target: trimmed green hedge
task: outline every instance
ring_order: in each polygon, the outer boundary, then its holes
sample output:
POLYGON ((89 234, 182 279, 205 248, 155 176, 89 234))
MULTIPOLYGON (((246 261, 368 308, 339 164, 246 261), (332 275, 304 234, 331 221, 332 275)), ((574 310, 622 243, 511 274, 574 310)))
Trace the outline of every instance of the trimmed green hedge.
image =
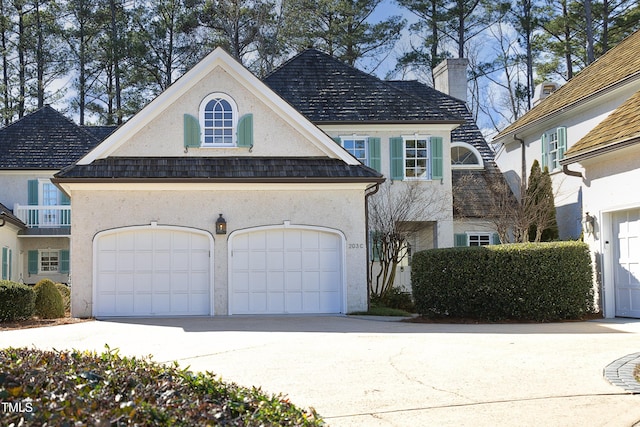
POLYGON ((414 300, 417 313, 427 317, 461 317, 487 321, 518 320, 550 321, 566 319, 578 319, 594 311, 591 260, 587 244, 579 242, 554 242, 535 244, 514 244, 479 247, 463 247, 429 250, 416 253, 413 257, 411 274, 414 300))
POLYGON ((34 290, 36 294, 35 305, 35 314, 42 319, 51 319, 60 318, 65 316, 65 308, 62 295, 56 286, 54 282, 49 279, 42 279, 35 285, 34 290))
POLYGON ((29 319, 34 315, 36 294, 32 287, 14 282, 3 280, 0 283, 0 321, 5 321, 9 322, 18 320, 29 319))

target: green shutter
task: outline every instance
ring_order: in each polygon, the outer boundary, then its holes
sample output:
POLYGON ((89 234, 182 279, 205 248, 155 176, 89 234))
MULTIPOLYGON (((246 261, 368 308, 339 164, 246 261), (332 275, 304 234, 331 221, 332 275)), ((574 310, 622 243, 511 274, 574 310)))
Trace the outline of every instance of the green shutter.
POLYGON ((342 141, 341 137, 332 137, 332 138, 337 144, 342 146, 342 141))
POLYGON ((442 137, 430 137, 431 175, 431 179, 443 179, 443 141, 442 137))
POLYGON ((547 168, 547 138, 546 134, 542 134, 541 139, 542 152, 541 157, 541 168, 543 171, 546 166, 547 168))
POLYGON ((68 250, 61 250, 60 253, 60 273, 67 274, 69 273, 70 269, 70 251, 68 250))
POLYGON ((29 250, 28 253, 28 273, 31 274, 38 274, 39 255, 38 250, 29 250))
POLYGON ((8 280, 11 280, 12 278, 12 251, 10 248, 8 251, 8 280))
MULTIPOLYGON (((39 188, 39 183, 37 179, 28 181, 28 205, 34 206, 39 204, 39 200, 38 190, 39 188)), ((33 226, 37 226, 39 222, 39 212, 36 208, 32 210, 28 210, 27 215, 27 223, 33 226)))
POLYGON ((2 249, 2 265, 1 274, 2 280, 7 280, 9 279, 8 274, 9 267, 9 263, 8 248, 4 247, 2 249))
POLYGON ((237 146, 240 147, 252 148, 254 144, 253 133, 253 115, 249 113, 244 115, 238 120, 237 129, 237 146))
POLYGON ((497 245, 501 244, 500 238, 498 233, 493 233, 492 236, 492 244, 497 245))
POLYGON ((193 148, 200 147, 201 143, 200 136, 200 126, 199 122, 197 118, 193 116, 188 114, 184 114, 184 148, 193 148))
POLYGON ((557 127, 558 149, 558 160, 560 160, 564 158, 564 154, 566 150, 567 140, 566 131, 566 127, 559 127, 558 129, 557 127))
POLYGON ((462 233, 460 234, 454 234, 454 246, 457 247, 468 246, 467 235, 466 233, 462 233))
POLYGON ((402 137, 391 137, 390 141, 391 177, 392 180, 400 180, 404 179, 404 142, 402 137))
POLYGON ((381 172, 381 139, 378 137, 370 137, 368 140, 368 154, 369 164, 368 166, 374 169, 379 172, 381 172))

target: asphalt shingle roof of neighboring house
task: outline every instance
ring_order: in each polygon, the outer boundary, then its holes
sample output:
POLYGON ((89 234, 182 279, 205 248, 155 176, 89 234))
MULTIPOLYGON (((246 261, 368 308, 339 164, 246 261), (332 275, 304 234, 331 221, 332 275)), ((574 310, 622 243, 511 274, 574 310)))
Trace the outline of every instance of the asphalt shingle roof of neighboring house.
POLYGON ((43 107, 0 130, 0 169, 60 169, 77 160, 103 140, 81 127, 51 107, 47 105, 43 107))
POLYGON ((329 123, 374 122, 397 123, 402 122, 437 123, 462 123, 461 119, 425 99, 418 98, 385 81, 361 71, 315 49, 308 49, 288 61, 265 78, 264 83, 277 93, 311 121, 317 124, 329 123))
POLYGON ((9 222, 10 222, 19 227, 23 228, 27 227, 26 226, 19 218, 14 215, 13 216, 12 210, 11 210, 1 203, 0 204, 0 213, 4 213, 3 214, 0 218, 0 223, 3 219, 9 222))
POLYGON ((342 160, 325 157, 292 158, 270 157, 120 157, 110 157, 105 159, 98 159, 87 165, 73 165, 55 174, 54 180, 102 180, 109 179, 125 181, 130 180, 158 180, 178 182, 184 181, 257 182, 347 182, 353 181, 372 182, 385 180, 377 171, 363 165, 349 165, 342 160))
POLYGON ((574 145, 565 153, 565 157, 561 163, 566 164, 575 162, 586 156, 588 157, 610 149, 615 149, 630 144, 635 144, 640 142, 640 90, 629 98, 574 145))
POLYGON ((542 102, 534 107, 520 118, 500 132, 494 139, 498 139, 510 133, 516 132, 523 127, 577 104, 614 87, 619 84, 632 80, 640 78, 640 31, 636 31, 625 39, 612 49, 584 69, 542 102))

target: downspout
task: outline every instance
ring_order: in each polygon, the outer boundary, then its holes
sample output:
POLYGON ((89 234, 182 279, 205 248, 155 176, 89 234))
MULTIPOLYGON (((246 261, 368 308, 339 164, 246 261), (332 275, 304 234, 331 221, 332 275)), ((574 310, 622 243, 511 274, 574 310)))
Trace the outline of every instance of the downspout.
POLYGON ((369 233, 369 197, 372 196, 378 192, 380 187, 380 183, 377 183, 372 186, 368 187, 365 194, 365 236, 366 242, 365 246, 366 250, 366 255, 367 289, 367 312, 370 308, 370 299, 369 284, 371 283, 370 254, 370 241, 368 233, 369 233))
POLYGON ((519 139, 515 133, 512 139, 521 143, 521 173, 520 200, 522 201, 526 192, 526 185, 527 181, 526 176, 526 162, 525 141, 520 138, 519 139))
POLYGON ((567 175, 576 177, 583 178, 583 176, 581 172, 575 171, 570 170, 568 164, 564 164, 562 169, 563 173, 567 175))

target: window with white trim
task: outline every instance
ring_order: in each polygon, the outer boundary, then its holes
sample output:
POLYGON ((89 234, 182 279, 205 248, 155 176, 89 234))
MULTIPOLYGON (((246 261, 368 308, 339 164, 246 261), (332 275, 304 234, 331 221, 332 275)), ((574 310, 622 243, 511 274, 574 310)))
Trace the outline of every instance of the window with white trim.
POLYGON ((202 131, 202 147, 211 146, 215 147, 228 146, 235 146, 236 142, 236 129, 238 117, 237 107, 233 99, 227 95, 222 93, 214 93, 205 98, 201 104, 200 109, 200 124, 202 131))
POLYGON ((483 168, 483 164, 482 157, 476 148, 469 144, 460 142, 454 142, 451 146, 451 164, 453 169, 479 169, 483 168))
POLYGON ((561 166, 560 162, 564 157, 564 153, 566 150, 566 127, 557 127, 559 128, 552 129, 546 132, 541 136, 542 154, 542 168, 547 167, 550 171, 559 170, 561 166))
POLYGON ((43 273, 58 272, 59 268, 60 254, 58 250, 41 250, 39 254, 39 271, 43 273))
POLYGON ((352 137, 341 137, 341 145, 351 154, 362 163, 365 165, 368 165, 368 137, 358 137, 354 136, 352 137))
POLYGON ((483 246, 491 244, 491 233, 468 233, 468 246, 483 246))
POLYGON ((405 155, 405 178, 410 179, 427 179, 430 177, 429 162, 429 140, 426 138, 421 138, 417 137, 413 138, 408 138, 404 137, 405 155))

